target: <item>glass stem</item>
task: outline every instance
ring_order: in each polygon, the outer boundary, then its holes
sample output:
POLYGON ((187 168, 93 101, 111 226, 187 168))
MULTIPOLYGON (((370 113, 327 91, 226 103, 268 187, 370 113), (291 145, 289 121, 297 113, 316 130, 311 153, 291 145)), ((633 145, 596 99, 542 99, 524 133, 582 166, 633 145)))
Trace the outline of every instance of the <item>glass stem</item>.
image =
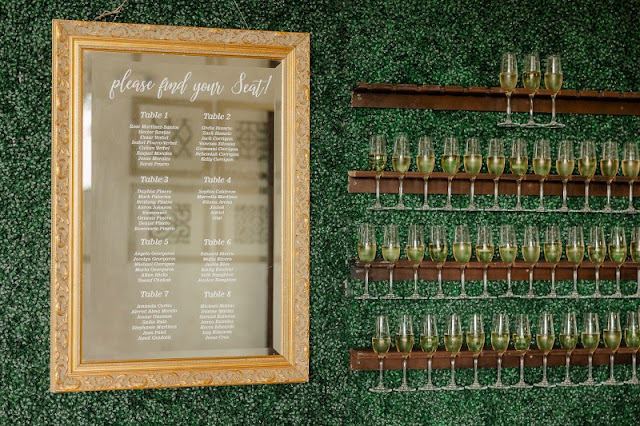
POLYGON ((380 199, 380 175, 378 174, 376 174, 376 202, 374 206, 374 208, 378 209, 381 208, 380 199))
POLYGON ((430 387, 432 384, 432 360, 431 356, 428 360, 428 368, 427 375, 428 373, 428 378, 427 382, 430 387))
POLYGON ((544 179, 540 181, 539 198, 539 210, 544 210, 544 179))
POLYGON ((406 387, 407 385, 407 365, 408 359, 405 357, 403 357, 403 362, 402 366, 403 368, 403 372, 402 387, 406 387))
POLYGON ((546 353, 543 357, 543 377, 542 382, 545 383, 548 381, 547 378, 547 357, 546 353))
MULTIPOLYGON (((460 297, 466 297, 465 284, 465 268, 464 265, 461 269, 461 288, 460 297)), ((638 271, 638 272, 640 278, 640 268, 638 271)), ((639 277, 639 281, 640 283, 640 279, 639 277)))
POLYGON ((390 267, 392 268, 389 268, 389 295, 393 294, 393 281, 394 267, 390 267))
POLYGON ((613 352, 610 356, 610 379, 611 381, 615 381, 614 370, 614 355, 613 352))
POLYGON ((629 183, 629 203, 628 210, 634 210, 633 201, 633 181, 632 179, 629 183))
POLYGON ((556 99, 556 95, 552 95, 551 97, 552 101, 552 113, 551 122, 554 123, 556 122, 556 102, 555 104, 556 99))
POLYGON ((562 209, 565 210, 568 208, 567 205, 567 182, 569 182, 565 179, 564 181, 563 179, 563 187, 562 196, 563 200, 562 209))
POLYGON ((570 382, 570 355, 568 354, 566 355, 565 364, 565 382, 570 382))
POLYGON ((399 178, 399 195, 397 208, 401 208, 403 207, 403 189, 404 175, 401 175, 399 178))
POLYGON ((474 357, 474 380, 473 384, 476 385, 478 385, 479 384, 478 379, 478 357, 474 357))
POLYGON ((619 264, 616 268, 616 289, 615 296, 617 297, 621 297, 621 290, 620 283, 621 279, 620 272, 620 266, 619 264))
POLYGON ((417 295, 418 293, 418 268, 416 267, 414 267, 414 294, 417 295))
POLYGON ((369 295, 368 287, 369 281, 369 265, 366 265, 365 268, 365 274, 364 287, 364 291, 363 296, 368 297, 369 295))
POLYGON ((446 209, 452 209, 451 199, 452 195, 452 179, 450 176, 448 180, 447 196, 447 200, 446 209))
POLYGON ((428 209, 429 208, 428 201, 428 178, 425 178, 424 181, 424 200, 422 208, 424 209, 428 209))
POLYGON ((585 199, 584 208, 585 210, 589 210, 590 209, 589 204, 589 188, 590 182, 588 179, 585 183, 585 199))
POLYGON ((589 353, 588 360, 588 380, 589 382, 593 381, 592 369, 593 365, 592 363, 593 357, 592 353, 589 353))
POLYGON ((451 357, 451 386, 456 386, 455 377, 455 357, 451 357))
POLYGON ((438 269, 438 297, 440 298, 444 297, 444 295, 442 287, 442 267, 439 266, 438 269))
POLYGON ((530 108, 529 113, 530 117, 529 121, 532 122, 534 121, 533 116, 533 101, 534 97, 532 93, 530 96, 529 94, 530 100, 530 108))
POLYGON ((522 209, 521 202, 521 179, 518 179, 517 182, 517 198, 516 209, 518 210, 522 209))
POLYGON ((610 201, 611 199, 611 181, 608 181, 607 184, 607 191, 606 209, 611 209, 610 201))
POLYGON ((384 387, 383 380, 383 363, 384 359, 380 357, 379 362, 379 382, 378 386, 379 388, 383 388, 384 387))
POLYGON ((533 285, 533 274, 534 266, 533 264, 529 272, 529 291, 528 295, 529 297, 533 297, 534 296, 533 285))
POLYGON ((524 354, 520 356, 520 363, 519 361, 520 369, 520 383, 524 383, 524 354))
POLYGON ((471 179, 470 198, 470 200, 468 208, 471 209, 475 209, 474 199, 475 191, 475 178, 471 179))
POLYGON ((635 296, 640 297, 640 267, 637 271, 637 287, 635 296))
POLYGON ((633 352, 632 355, 632 381, 635 381, 637 378, 636 356, 636 352, 633 352))
POLYGON ((573 294, 574 296, 578 294, 577 286, 578 270, 577 265, 573 270, 573 294))
POLYGON ((512 292, 511 275, 511 265, 509 265, 507 271, 507 285, 508 283, 507 295, 509 295, 509 296, 513 294, 512 292))
POLYGON ((552 282, 551 284, 551 288, 550 292, 549 297, 553 298, 557 296, 555 285, 556 268, 555 264, 552 268, 551 273, 552 282))
POLYGON ((494 208, 499 209, 500 207, 498 201, 498 185, 499 179, 494 179, 494 208))
POLYGON ((501 385, 501 376, 502 360, 502 356, 500 355, 498 356, 497 365, 497 376, 496 385, 501 385))
POLYGON ((507 113, 506 122, 509 123, 511 122, 511 93, 507 93, 506 95, 507 99, 507 108, 506 115, 507 113))
POLYGON ((600 297, 599 286, 599 266, 597 266, 595 272, 595 287, 594 296, 599 297, 600 297))
POLYGON ((489 295, 488 290, 487 271, 487 267, 485 266, 483 270, 483 297, 488 297, 489 295))

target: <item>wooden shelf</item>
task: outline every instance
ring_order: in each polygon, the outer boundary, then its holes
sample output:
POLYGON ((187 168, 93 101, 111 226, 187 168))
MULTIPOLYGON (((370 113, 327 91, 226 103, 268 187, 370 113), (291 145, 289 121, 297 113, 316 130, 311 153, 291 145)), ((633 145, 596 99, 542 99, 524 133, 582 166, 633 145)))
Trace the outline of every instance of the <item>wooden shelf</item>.
MULTIPOLYGON (((350 367, 352 371, 365 371, 378 370, 379 366, 377 355, 369 348, 350 349, 350 367)), ((497 352, 487 345, 478 359, 478 368, 496 368, 497 362, 497 352)), ((427 355, 416 347, 409 358, 407 365, 407 369, 427 369, 427 355)), ((439 349, 433 356, 432 369, 450 369, 450 352, 445 351, 443 347, 439 349)), ((383 369, 388 370, 402 370, 401 354, 392 349, 385 358, 383 369)), ((525 356, 525 367, 538 367, 542 366, 543 351, 537 349, 529 349, 525 356)), ((571 361, 571 366, 588 366, 588 350, 583 348, 577 348, 572 352, 571 361)), ((552 349, 547 358, 549 366, 565 366, 566 350, 562 349, 552 349)), ((520 354, 511 347, 503 355, 502 367, 519 367, 520 354)), ((456 368, 473 368, 473 352, 462 350, 456 358, 456 368)), ((611 351, 603 347, 597 349, 593 356, 593 365, 608 365, 611 351)), ((615 356, 615 364, 630 364, 633 350, 626 347, 620 347, 615 356)))
MULTIPOLYGON (((370 265, 369 281, 386 281, 389 277, 389 262, 381 260, 376 260, 370 265)), ((394 281, 413 280, 413 266, 407 259, 400 259, 394 269, 394 281)), ((506 280, 507 272, 507 267, 505 263, 499 261, 489 263, 487 276, 489 281, 506 280)), ((460 262, 448 261, 442 267, 442 281, 460 281, 460 262)), ((512 267, 512 281, 528 281, 531 263, 516 260, 512 267)), ((429 260, 423 260, 418 271, 419 279, 429 281, 437 281, 436 263, 429 260)), ((534 270, 534 281, 551 281, 552 263, 540 261, 536 264, 534 270)), ((483 272, 483 263, 476 261, 471 261, 465 269, 465 280, 470 281, 477 281, 482 280, 483 272)), ((567 261, 562 261, 557 264, 556 271, 556 281, 573 280, 573 264, 567 261)), ((628 261, 621 266, 621 280, 636 280, 640 263, 628 261)), ((578 280, 595 280, 595 264, 588 261, 583 261, 578 269, 578 280)), ((615 263, 610 261, 605 261, 600 267, 600 280, 615 280, 615 263)), ((365 275, 364 264, 358 260, 351 260, 351 277, 363 280, 365 275)))
MULTIPOLYGON (((399 84, 375 84, 359 83, 352 90, 351 107, 377 108, 426 109, 436 110, 505 112, 507 103, 504 91, 499 87, 474 87, 425 85, 399 84)), ((640 115, 640 92, 589 91, 561 90, 556 97, 556 112, 562 114, 630 115, 635 116, 640 115)), ((512 94, 511 106, 513 112, 529 112, 529 91, 522 88, 516 88, 512 94)), ((551 113, 551 91, 543 89, 537 92, 534 99, 534 113, 551 113)))
MULTIPOLYGON (((375 193, 375 171, 348 171, 349 184, 348 189, 350 193, 375 193)), ((405 194, 423 194, 424 186, 424 174, 420 172, 406 172, 404 180, 403 189, 405 194)), ((384 171, 380 179, 380 193, 398 193, 400 172, 384 171)), ((487 173, 482 173, 476 176, 475 195, 492 195, 494 190, 494 183, 495 175, 487 173)), ((443 172, 433 172, 429 179, 429 194, 447 194, 448 174, 443 172)), ((452 194, 459 195, 468 195, 470 191, 470 174, 461 172, 453 176, 452 183, 452 194)), ((507 172, 500 177, 498 189, 500 195, 515 195, 517 191, 517 176, 507 172)), ((521 186, 522 195, 539 195, 541 175, 527 174, 523 179, 521 186)), ((544 182, 544 195, 562 196, 562 178, 557 175, 549 175, 544 182)), ((617 176, 611 185, 612 197, 629 197, 629 179, 623 176, 617 176)), ((574 175, 567 183, 567 193, 569 197, 576 196, 583 197, 585 180, 582 176, 574 175)), ((606 178, 602 176, 594 176, 590 183, 589 196, 606 197, 606 178)), ((633 195, 640 198, 640 177, 634 180, 633 195)))

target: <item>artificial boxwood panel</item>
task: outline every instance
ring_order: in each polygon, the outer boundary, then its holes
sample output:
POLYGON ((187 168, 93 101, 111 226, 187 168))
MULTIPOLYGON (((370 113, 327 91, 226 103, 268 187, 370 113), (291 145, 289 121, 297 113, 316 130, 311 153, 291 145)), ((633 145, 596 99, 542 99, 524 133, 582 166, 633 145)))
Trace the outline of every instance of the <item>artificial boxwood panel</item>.
MULTIPOLYGON (((480 137, 484 148, 490 137, 524 138, 532 144, 536 138, 549 138, 554 150, 559 139, 596 140, 640 141, 640 121, 637 117, 561 116, 565 130, 504 130, 494 126, 503 114, 487 113, 350 109, 350 88, 357 82, 479 85, 496 86, 500 54, 511 49, 521 57, 528 51, 563 54, 564 87, 574 89, 640 91, 640 32, 638 26, 640 3, 634 0, 565 2, 555 1, 321 1, 245 0, 210 2, 129 0, 118 18, 119 22, 234 28, 254 29, 310 32, 312 68, 311 103, 311 378, 308 384, 49 394, 49 287, 51 18, 88 20, 119 5, 120 1, 5 0, 0 6, 2 31, 0 79, 0 189, 3 203, 0 212, 0 329, 1 358, 0 415, 2 422, 21 424, 357 424, 375 422, 393 424, 580 424, 602 422, 632 425, 640 416, 640 386, 448 392, 376 395, 366 391, 376 380, 375 372, 349 372, 349 347, 369 345, 373 316, 387 312, 393 323, 405 311, 417 317, 427 312, 439 313, 442 325, 446 313, 459 312, 465 321, 472 312, 483 312, 488 328, 492 312, 530 312, 534 329, 537 315, 545 309, 559 316, 569 308, 578 312, 637 309, 638 301, 605 300, 385 301, 362 303, 345 297, 344 284, 351 292, 361 292, 361 283, 350 279, 345 259, 355 256, 354 235, 357 224, 366 220, 378 225, 380 240, 382 224, 393 221, 400 225, 402 240, 411 221, 426 225, 446 223, 451 236, 454 225, 468 222, 473 233, 477 224, 486 223, 496 230, 501 223, 515 223, 519 231, 525 223, 536 223, 542 230, 548 223, 559 223, 563 229, 573 224, 632 227, 640 222, 637 216, 511 213, 367 212, 373 194, 347 194, 347 170, 365 168, 368 136, 381 131, 391 139, 398 131, 408 132, 415 150, 417 137, 425 132, 434 136, 439 154, 444 137, 480 137)), ((419 386, 425 378, 424 371, 409 371, 410 382, 419 386)), ((449 371, 438 371, 433 375, 437 385, 447 383, 449 371)), ((489 383, 495 379, 494 369, 480 372, 480 382, 489 383)), ((526 376, 531 383, 540 379, 541 369, 527 369, 526 376)), ((470 369, 456 374, 460 384, 472 382, 470 369)), ((517 379, 517 370, 505 369, 504 380, 509 384, 517 379)), ((573 368, 574 381, 585 380, 586 368, 573 368)), ((398 385, 400 372, 387 373, 388 385, 398 385)), ((560 382, 564 368, 551 368, 550 378, 560 382)), ((621 380, 631 374, 628 365, 615 368, 621 380)), ((606 367, 596 367, 595 376, 602 381, 607 375, 606 367)), ((409 195, 405 202, 417 206, 421 197, 409 195)), ((399 292, 409 292, 411 283, 397 283, 399 292)), ((372 285, 374 293, 386 291, 385 283, 372 285)), ((492 201, 481 195, 476 202, 486 206, 492 201)), ((444 288, 455 293, 458 284, 449 282, 444 288)), ((550 198, 547 205, 558 208, 560 200, 550 198)), ((433 204, 445 203, 441 195, 432 197, 433 204)), ((622 287, 629 293, 635 284, 627 281, 622 287)), ((395 203, 394 196, 384 195, 384 203, 395 203)), ((467 198, 457 197, 455 203, 463 207, 467 198)), ((479 283, 470 283, 470 291, 479 291, 479 283)), ((525 121, 525 114, 515 114, 515 121, 525 121)), ((571 283, 562 283, 558 287, 565 292, 571 283)), ((504 289, 505 283, 497 282, 491 287, 504 289)), ((602 206, 602 200, 592 199, 593 206, 602 206)), ((612 291, 612 283, 606 282, 603 290, 612 291)), ((621 209, 626 201, 616 200, 615 205, 621 209)), ((577 207, 581 198, 570 202, 577 207)))

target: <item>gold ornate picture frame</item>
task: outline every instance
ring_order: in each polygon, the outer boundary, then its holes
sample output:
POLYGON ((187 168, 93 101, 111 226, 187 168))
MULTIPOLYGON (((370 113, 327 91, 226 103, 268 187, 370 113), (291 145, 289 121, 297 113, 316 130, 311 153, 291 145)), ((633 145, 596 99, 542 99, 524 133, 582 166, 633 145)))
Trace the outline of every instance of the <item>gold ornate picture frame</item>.
POLYGON ((51 390, 55 392, 304 382, 309 380, 309 34, 54 20, 53 25, 52 92, 51 390), (234 164, 206 150, 215 128, 210 117, 224 121, 220 150, 237 156, 234 164), (152 209, 145 200, 154 193, 168 193, 169 207, 152 209), (165 150, 167 162, 150 163, 137 145, 150 144, 155 159, 165 150), (159 130, 141 142, 140 126, 159 130), (162 76, 184 75, 164 85, 165 95, 161 94, 162 76), (143 213, 166 227, 148 226, 143 213), (200 297, 228 298, 207 305, 200 297), (166 246, 141 248, 139 242, 166 246), (149 115, 152 121, 138 109, 155 109, 149 115), (219 329, 231 328, 226 338, 219 329), (164 140, 175 145, 161 149, 164 140), (260 105, 245 106, 249 100, 260 105), (128 86, 122 73, 130 77, 128 86))

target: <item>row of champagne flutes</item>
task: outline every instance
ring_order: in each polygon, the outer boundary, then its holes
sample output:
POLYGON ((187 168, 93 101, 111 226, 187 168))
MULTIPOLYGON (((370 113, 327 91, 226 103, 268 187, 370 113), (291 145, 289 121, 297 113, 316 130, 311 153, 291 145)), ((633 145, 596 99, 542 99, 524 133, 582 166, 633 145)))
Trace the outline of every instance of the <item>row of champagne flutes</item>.
MULTIPOLYGON (((418 142, 418 149, 415 160, 417 170, 424 174, 423 205, 416 210, 453 210, 451 186, 454 176, 458 173, 460 166, 460 151, 457 138, 445 138, 441 164, 442 170, 448 174, 447 201, 443 208, 432 208, 428 202, 428 181, 435 167, 435 154, 432 137, 422 136, 418 142)), ((607 202, 603 212, 613 212, 611 205, 611 183, 621 167, 623 175, 629 179, 628 208, 624 211, 630 213, 635 212, 633 204, 633 184, 640 171, 640 155, 637 142, 630 142, 623 144, 622 163, 619 155, 617 141, 608 141, 603 144, 599 165, 601 174, 607 178, 607 202)), ((403 199, 404 178, 411 165, 412 157, 407 135, 402 134, 395 136, 392 159, 392 169, 400 173, 398 203, 389 209, 406 209, 403 199)), ((539 205, 535 211, 545 212, 544 197, 544 182, 551 172, 552 160, 549 140, 537 140, 534 144, 532 160, 533 173, 540 178, 539 205)), ((574 172, 576 162, 573 141, 564 140, 559 142, 555 165, 557 174, 563 178, 562 208, 554 211, 563 212, 569 211, 567 204, 567 184, 574 172)), ((585 202, 581 212, 591 212, 589 201, 589 184, 595 175, 598 164, 595 141, 581 141, 577 165, 578 172, 585 180, 585 202)), ((527 141, 521 139, 517 139, 512 142, 509 160, 511 173, 517 176, 517 199, 514 211, 527 211, 521 205, 521 187, 522 181, 528 170, 529 157, 527 141)), ((486 159, 487 172, 494 175, 494 203, 490 210, 498 211, 502 210, 498 200, 498 183, 505 170, 506 159, 503 139, 490 139, 486 159)), ((483 159, 479 139, 470 137, 466 142, 463 159, 464 171, 471 175, 470 201, 466 210, 477 210, 475 203, 475 181, 483 166, 483 159)), ((376 172, 376 201, 372 209, 384 209, 380 201, 380 178, 387 161, 386 138, 380 134, 371 136, 368 160, 369 168, 376 172)))
POLYGON ((501 86, 506 93, 507 99, 507 114, 506 119, 502 122, 498 123, 498 127, 504 127, 509 128, 513 127, 536 128, 540 127, 553 128, 565 128, 564 124, 558 122, 556 116, 556 107, 555 102, 557 94, 560 90, 563 82, 563 74, 561 62, 561 57, 558 55, 551 55, 547 57, 546 70, 544 77, 545 88, 551 91, 552 107, 552 115, 551 120, 548 124, 543 124, 535 122, 533 114, 533 100, 536 93, 539 89, 541 81, 541 71, 539 55, 536 53, 527 54, 524 59, 522 76, 523 86, 529 93, 530 102, 529 119, 526 123, 522 124, 514 123, 511 119, 511 95, 517 84, 518 76, 518 70, 517 61, 515 53, 505 53, 502 58, 499 78, 501 86))
MULTIPOLYGON (((523 295, 516 295, 512 290, 511 269, 517 257, 518 249, 514 225, 506 224, 500 226, 500 236, 498 251, 501 259, 507 266, 507 291, 504 297, 534 298, 533 281, 534 268, 540 259, 541 246, 546 261, 552 263, 550 292, 545 298, 569 297, 578 299, 578 269, 584 258, 585 248, 590 261, 595 263, 595 291, 590 297, 598 298, 605 297, 619 298, 624 296, 621 291, 620 267, 627 258, 628 247, 632 261, 640 263, 640 226, 632 229, 629 247, 624 227, 612 226, 608 240, 602 227, 598 226, 591 227, 585 244, 583 227, 578 226, 569 227, 565 248, 566 259, 573 265, 573 291, 566 296, 557 296, 555 275, 556 267, 562 258, 563 244, 559 226, 551 225, 546 228, 542 246, 537 226, 525 225, 520 251, 524 261, 531 264, 529 270, 529 292, 523 295), (600 293, 600 268, 606 257, 616 264, 616 291, 609 296, 600 293)), ((440 299, 447 298, 442 289, 442 269, 448 258, 449 239, 445 227, 438 225, 430 227, 429 240, 426 245, 422 225, 410 224, 405 252, 413 267, 414 292, 406 299, 423 299, 418 290, 418 271, 426 251, 436 264, 438 275, 438 294, 433 298, 440 299)), ((365 266, 364 292, 356 299, 376 299, 369 292, 369 269, 376 256, 377 249, 375 227, 369 223, 364 223, 360 225, 357 249, 359 259, 365 266)), ((401 248, 397 224, 386 224, 384 230, 382 257, 389 265, 389 283, 388 292, 382 299, 397 299, 402 297, 393 292, 393 271, 400 257, 401 248)), ((459 225, 455 227, 452 248, 453 258, 461 265, 461 293, 454 298, 469 298, 465 290, 465 269, 472 258, 472 245, 468 225, 459 225)), ((487 268, 494 258, 495 250, 492 229, 487 226, 478 226, 475 248, 476 259, 483 264, 483 293, 476 298, 495 298, 488 293, 487 268)), ((629 297, 640 297, 640 270, 639 268, 636 293, 629 297)))
MULTIPOLYGON (((472 352, 474 365, 474 379, 472 385, 460 386, 455 381, 455 366, 456 358, 462 349, 464 337, 459 314, 452 314, 447 319, 443 336, 445 350, 450 353, 451 371, 450 383, 442 388, 434 386, 431 375, 433 357, 439 346, 440 338, 436 316, 430 313, 422 319, 418 344, 427 357, 427 383, 418 389, 423 391, 440 390, 528 388, 532 386, 524 381, 524 358, 531 345, 532 336, 528 314, 516 314, 511 328, 508 313, 494 314, 490 335, 490 344, 497 354, 497 379, 492 385, 486 386, 479 383, 477 371, 479 358, 484 350, 486 338, 482 315, 476 314, 470 316, 466 333, 467 349, 472 352), (501 381, 502 358, 509 346, 510 337, 514 349, 519 355, 520 381, 512 385, 506 385, 501 381)), ((632 349, 632 377, 626 382, 619 382, 614 376, 614 358, 621 344, 623 331, 618 312, 608 312, 602 334, 604 346, 610 350, 610 378, 602 383, 593 380, 592 369, 593 354, 600 344, 600 325, 597 313, 584 313, 580 336, 577 327, 576 314, 571 311, 563 315, 558 336, 559 347, 566 351, 565 381, 551 384, 547 377, 547 357, 555 345, 556 337, 553 315, 545 312, 539 316, 535 339, 537 348, 543 351, 543 379, 533 386, 541 387, 588 385, 604 385, 639 384, 636 369, 636 354, 640 348, 640 311, 627 311, 624 332, 626 346, 632 349), (579 338, 584 348, 588 350, 588 377, 586 381, 578 384, 572 382, 569 371, 571 356, 577 345, 579 338)), ((379 366, 379 382, 370 392, 409 391, 417 390, 407 384, 407 363, 415 344, 412 317, 408 315, 401 315, 395 335, 395 347, 402 357, 403 378, 400 387, 390 389, 383 383, 384 359, 391 346, 391 337, 387 316, 381 315, 376 318, 372 342, 373 351, 377 354, 379 366)))

